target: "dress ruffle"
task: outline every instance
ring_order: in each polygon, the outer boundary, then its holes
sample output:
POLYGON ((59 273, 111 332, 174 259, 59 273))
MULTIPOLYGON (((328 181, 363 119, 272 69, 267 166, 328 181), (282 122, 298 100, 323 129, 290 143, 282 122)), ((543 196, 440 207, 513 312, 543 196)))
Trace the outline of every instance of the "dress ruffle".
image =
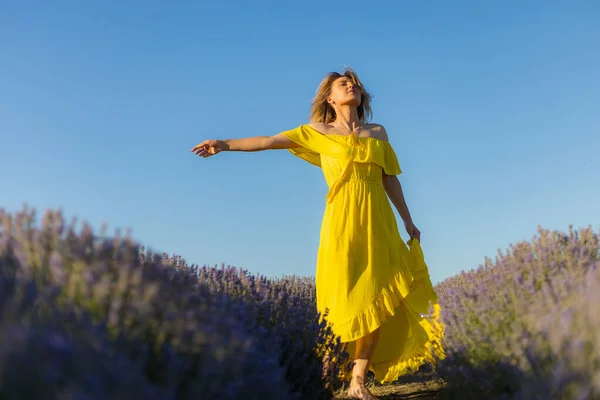
MULTIPOLYGON (((374 331, 399 313, 403 313, 408 320, 408 325, 412 327, 412 337, 404 343, 404 350, 400 356, 390 360, 374 362, 369 366, 378 382, 385 383, 396 381, 403 374, 416 372, 423 365, 428 363, 434 366, 437 358, 443 358, 441 343, 443 332, 439 319, 440 306, 437 301, 437 296, 432 286, 420 244, 417 240, 410 240, 409 245, 412 262, 411 266, 412 280, 408 286, 405 280, 405 275, 398 273, 390 279, 390 284, 383 288, 377 298, 359 314, 346 321, 333 324, 333 328, 342 343, 346 343, 350 357, 354 358, 355 341, 374 331), (413 327, 420 326, 420 330, 413 327)), ((341 378, 350 378, 349 374, 341 378)))
POLYGON ((411 266, 412 281, 409 285, 405 280, 406 276, 399 272, 392 277, 389 284, 381 290, 379 295, 364 311, 345 322, 336 324, 336 331, 342 342, 349 342, 365 336, 374 331, 391 316, 395 315, 395 309, 402 303, 414 317, 421 321, 421 315, 429 315, 429 307, 437 304, 437 296, 432 286, 421 248, 418 240, 412 240, 409 244, 413 262, 411 266))
POLYGON ((350 167, 353 162, 362 163, 374 163, 381 167, 386 175, 399 175, 401 171, 397 157, 392 147, 388 142, 371 137, 360 137, 353 133, 349 135, 323 135, 308 124, 304 124, 295 129, 281 132, 290 139, 301 146, 287 149, 293 154, 314 165, 321 167, 321 154, 331 157, 341 159, 344 166, 340 175, 330 187, 325 200, 330 203, 339 190, 350 171, 350 167), (319 152, 311 149, 318 148, 319 152))
POLYGON ((315 130, 307 124, 305 124, 293 129, 281 132, 285 136, 300 146, 300 147, 289 148, 288 151, 294 155, 316 166, 321 167, 321 154, 329 157, 346 159, 351 150, 351 148, 339 140, 334 140, 332 135, 324 135, 315 130))
POLYGON ((404 353, 400 359, 374 363, 369 367, 374 373, 377 380, 382 383, 388 383, 396 381, 401 376, 410 373, 414 373, 418 371, 421 366, 427 364, 434 365, 438 359, 444 357, 442 347, 443 330, 439 321, 440 306, 437 304, 432 304, 433 314, 420 319, 419 324, 425 333, 421 341, 413 344, 413 346, 404 353))
POLYGON ((402 173, 396 154, 390 143, 376 138, 356 136, 358 140, 358 145, 355 151, 352 150, 353 145, 346 141, 353 135, 325 135, 312 128, 309 124, 305 124, 291 130, 280 132, 288 138, 301 146, 288 149, 290 153, 316 166, 321 167, 321 154, 331 157, 346 159, 352 154, 351 161, 363 163, 371 162, 376 164, 383 168, 384 172, 388 175, 398 175, 402 173), (316 152, 314 149, 320 149, 316 152))

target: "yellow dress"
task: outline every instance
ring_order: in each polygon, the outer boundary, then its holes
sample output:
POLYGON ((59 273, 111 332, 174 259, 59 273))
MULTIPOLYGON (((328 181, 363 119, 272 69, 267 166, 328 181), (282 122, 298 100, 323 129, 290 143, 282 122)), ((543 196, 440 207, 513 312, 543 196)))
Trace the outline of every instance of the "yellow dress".
POLYGON ((426 362, 435 363, 431 352, 439 345, 440 327, 437 321, 439 307, 418 240, 411 240, 408 247, 401 239, 393 210, 382 183, 383 174, 398 175, 401 171, 395 152, 389 143, 375 138, 352 135, 324 135, 307 124, 281 133, 302 147, 290 148, 291 153, 321 168, 329 188, 321 229, 316 269, 316 288, 317 308, 320 313, 328 312, 327 319, 333 330, 347 346, 350 357, 354 357, 355 340, 381 327, 379 342, 371 358, 370 368, 379 382, 393 382, 401 375, 413 371, 426 362), (430 305, 435 309, 433 315, 429 315, 430 305))

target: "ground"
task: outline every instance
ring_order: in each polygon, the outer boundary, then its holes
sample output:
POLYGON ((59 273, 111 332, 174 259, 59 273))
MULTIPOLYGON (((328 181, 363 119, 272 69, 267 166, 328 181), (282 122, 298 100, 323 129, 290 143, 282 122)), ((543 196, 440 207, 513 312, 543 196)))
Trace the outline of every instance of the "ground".
MULTIPOLYGON (((445 386, 444 381, 431 371, 420 371, 414 374, 403 376, 396 383, 377 386, 369 386, 370 391, 381 400, 434 400, 438 399, 438 393, 445 386)), ((336 397, 336 400, 349 399, 346 389, 340 395, 336 397)))

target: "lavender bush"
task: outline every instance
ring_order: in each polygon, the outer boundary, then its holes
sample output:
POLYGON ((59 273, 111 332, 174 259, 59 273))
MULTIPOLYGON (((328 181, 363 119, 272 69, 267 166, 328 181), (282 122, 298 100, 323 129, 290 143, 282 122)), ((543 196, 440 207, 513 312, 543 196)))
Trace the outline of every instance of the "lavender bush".
POLYGON ((0 294, 2 302, 0 320, 0 398, 19 398, 20 390, 27 390, 27 398, 83 398, 90 393, 99 398, 131 398, 134 392, 146 398, 175 399, 209 398, 230 399, 331 399, 338 371, 326 370, 323 377, 321 357, 327 352, 342 361, 347 357, 332 334, 322 326, 311 302, 313 288, 309 282, 289 278, 271 281, 232 269, 213 269, 190 267, 179 257, 160 256, 144 251, 128 237, 95 235, 86 223, 80 232, 75 231, 75 221, 68 227, 61 213, 48 210, 41 227, 35 227, 35 211, 26 209, 13 215, 0 211, 0 294))
POLYGON ((530 241, 517 243, 504 253, 500 252, 495 261, 488 259, 476 270, 457 275, 436 286, 442 311, 441 315, 445 333, 444 344, 445 357, 438 362, 438 371, 449 382, 447 397, 461 399, 600 399, 600 297, 599 239, 591 228, 575 231, 571 228, 568 234, 540 229, 539 234, 530 241))
MULTIPOLYGON (((246 328, 251 331, 263 331, 266 338, 260 343, 278 351, 280 364, 284 367, 286 380, 291 386, 291 391, 303 394, 301 398, 321 399, 329 398, 330 393, 339 390, 352 367, 344 347, 328 325, 326 319, 320 318, 316 308, 316 291, 314 279, 305 277, 289 276, 277 279, 269 279, 259 274, 252 274, 245 270, 228 266, 212 267, 189 265, 179 256, 171 256, 168 264, 179 270, 190 271, 214 293, 224 294, 249 306, 247 310, 246 328), (323 364, 323 358, 329 354, 332 361, 327 369, 323 364)), ((167 260, 169 256, 163 253, 163 259, 167 260)))
POLYGON ((303 398, 320 399, 322 393, 339 389, 343 379, 351 369, 348 356, 343 345, 327 325, 325 320, 319 321, 316 305, 316 291, 314 279, 294 276, 271 280, 257 274, 253 275, 247 271, 230 267, 214 268, 203 267, 198 269, 198 275, 201 282, 205 282, 215 292, 224 293, 250 306, 255 315, 249 320, 267 329, 270 337, 269 345, 280 349, 280 364, 285 367, 287 381, 292 385, 292 390, 303 393, 303 398), (330 367, 323 369, 322 361, 326 354, 335 355, 330 367))
MULTIPOLYGON (((231 267, 200 267, 186 264, 180 256, 157 255, 134 243, 130 237, 94 235, 87 223, 77 232, 75 220, 68 227, 61 213, 48 210, 40 227, 35 226, 35 211, 26 209, 13 215, 0 211, 0 398, 126 399, 137 394, 149 399, 330 399, 351 367, 343 347, 316 310, 314 279, 292 276, 273 280, 231 267), (322 361, 326 355, 333 361, 325 368, 322 361)), ((590 228, 566 233, 542 230, 529 242, 520 242, 473 271, 460 273, 435 287, 441 306, 444 354, 438 359, 437 371, 449 382, 444 396, 459 399, 600 399, 600 238, 590 228)))

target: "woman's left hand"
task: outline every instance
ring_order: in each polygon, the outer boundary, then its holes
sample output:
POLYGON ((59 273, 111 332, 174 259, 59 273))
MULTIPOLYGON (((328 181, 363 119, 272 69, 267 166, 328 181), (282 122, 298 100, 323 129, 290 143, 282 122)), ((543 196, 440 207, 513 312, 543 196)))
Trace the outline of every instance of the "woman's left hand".
POLYGON ((416 227, 412 221, 409 221, 405 222, 405 227, 407 232, 410 237, 411 241, 414 237, 415 238, 420 242, 420 232, 418 228, 416 227))

